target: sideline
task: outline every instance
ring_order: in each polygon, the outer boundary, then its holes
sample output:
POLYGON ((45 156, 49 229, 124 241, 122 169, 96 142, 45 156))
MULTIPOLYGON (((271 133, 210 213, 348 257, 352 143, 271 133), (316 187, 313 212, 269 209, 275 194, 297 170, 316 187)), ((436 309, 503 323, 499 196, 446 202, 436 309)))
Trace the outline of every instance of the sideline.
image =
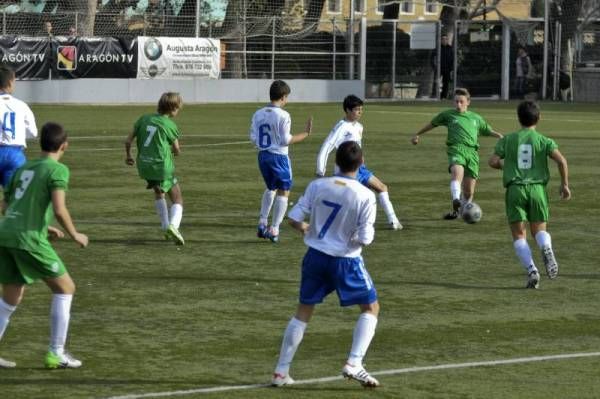
MULTIPOLYGON (((247 144, 252 143, 248 140, 244 141, 228 142, 219 143, 199 144, 186 144, 181 147, 185 150, 187 148, 206 147, 221 146, 236 145, 243 144, 247 144)), ((67 151, 72 152, 85 152, 108 151, 114 151, 123 150, 124 147, 117 147, 85 148, 71 148, 67 151)))
MULTIPOLYGON (((600 357, 600 352, 591 352, 587 353, 577 353, 529 357, 484 361, 460 363, 454 363, 428 366, 386 370, 369 373, 374 376, 402 374, 429 371, 478 367, 505 365, 547 361, 579 358, 600 357)), ((245 385, 223 386, 185 390, 161 392, 141 394, 133 394, 121 396, 114 396, 107 399, 132 399, 147 398, 179 396, 195 394, 206 394, 218 392, 255 389, 269 387, 269 384, 252 384, 250 385, 245 385)), ((342 375, 329 377, 300 380, 296 380, 294 385, 314 384, 342 380, 342 375)))

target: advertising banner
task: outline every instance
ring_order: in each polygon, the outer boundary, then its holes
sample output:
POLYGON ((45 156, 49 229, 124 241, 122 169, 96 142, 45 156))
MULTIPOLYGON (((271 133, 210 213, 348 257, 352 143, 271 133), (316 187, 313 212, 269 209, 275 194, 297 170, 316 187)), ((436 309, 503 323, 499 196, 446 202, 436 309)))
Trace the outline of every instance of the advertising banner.
POLYGON ((137 73, 137 44, 135 39, 102 37, 79 38, 55 37, 52 44, 53 62, 53 78, 135 78, 137 73))
POLYGON ((138 37, 138 62, 137 79, 175 79, 198 78, 218 79, 220 74, 220 39, 194 38, 154 37, 138 37))
POLYGON ((52 56, 50 39, 46 39, 30 37, 4 36, 0 36, 0 61, 3 65, 7 65, 15 71, 17 79, 22 80, 35 80, 48 79, 52 56))

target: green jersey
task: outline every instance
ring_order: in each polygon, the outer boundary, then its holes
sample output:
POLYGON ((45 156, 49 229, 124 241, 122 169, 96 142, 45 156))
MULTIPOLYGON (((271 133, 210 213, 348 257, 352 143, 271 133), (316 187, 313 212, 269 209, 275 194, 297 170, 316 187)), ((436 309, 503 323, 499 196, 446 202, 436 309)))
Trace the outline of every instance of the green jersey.
POLYGON ((468 111, 461 113, 454 109, 450 109, 440 113, 434 117, 430 123, 433 127, 442 126, 446 126, 448 130, 447 140, 446 142, 447 146, 461 145, 473 148, 477 150, 479 148, 478 135, 491 135, 492 129, 490 125, 478 114, 472 111, 468 111))
POLYGON ((541 184, 546 185, 550 176, 548 166, 548 158, 553 151, 559 147, 553 140, 546 137, 539 133, 534 129, 524 128, 524 129, 508 135, 499 140, 495 147, 494 153, 502 159, 504 159, 503 176, 503 185, 506 187, 513 184, 523 185, 532 184, 541 184))
POLYGON ((5 189, 4 198, 8 205, 5 215, 0 221, 0 245, 3 247, 24 249, 30 251, 38 251, 42 248, 49 247, 48 236, 48 225, 54 217, 51 196, 53 190, 68 190, 69 169, 64 165, 48 157, 28 162, 16 171, 11 181, 5 189))
POLYGON ((136 139, 138 153, 137 154, 137 166, 140 177, 147 180, 161 181, 171 179, 174 174, 174 163, 172 151, 172 145, 178 138, 180 134, 176 125, 169 117, 156 114, 149 114, 141 117, 137 120, 134 126, 134 135, 136 139))

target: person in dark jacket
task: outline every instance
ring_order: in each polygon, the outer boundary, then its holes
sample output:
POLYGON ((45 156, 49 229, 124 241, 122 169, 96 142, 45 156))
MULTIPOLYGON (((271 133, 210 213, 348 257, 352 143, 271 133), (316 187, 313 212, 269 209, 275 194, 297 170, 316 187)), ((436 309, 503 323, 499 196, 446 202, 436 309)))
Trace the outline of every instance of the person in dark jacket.
MULTIPOLYGON (((447 35, 444 33, 441 37, 440 56, 440 74, 442 81, 441 98, 446 99, 448 95, 449 85, 451 79, 454 66, 454 51, 447 35)), ((437 55, 435 51, 431 59, 431 65, 434 70, 437 68, 437 55)))

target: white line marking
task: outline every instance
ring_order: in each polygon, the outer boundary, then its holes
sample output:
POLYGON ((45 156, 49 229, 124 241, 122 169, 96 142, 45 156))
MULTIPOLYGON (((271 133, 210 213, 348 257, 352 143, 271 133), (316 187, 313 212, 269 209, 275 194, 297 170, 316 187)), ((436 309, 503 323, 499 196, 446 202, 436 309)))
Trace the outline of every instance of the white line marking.
MULTIPOLYGON (((95 140, 93 139, 101 140, 106 139, 125 140, 126 135, 98 135, 94 136, 68 136, 69 141, 76 140, 95 140)), ((183 134, 180 138, 198 138, 225 137, 229 136, 225 133, 220 135, 216 134, 183 134)))
MULTIPOLYGON (((184 150, 187 148, 203 147, 222 146, 245 144, 251 143, 249 140, 247 141, 225 142, 221 143, 199 144, 185 144, 180 147, 184 150)), ((121 149, 121 147, 117 147, 85 148, 74 148, 70 147, 68 152, 84 152, 107 151, 117 151, 121 149)))
MULTIPOLYGON (((399 369, 384 370, 369 373, 373 375, 392 375, 418 372, 478 367, 504 365, 567 359, 595 357, 600 357, 600 352, 590 352, 588 353, 576 353, 518 358, 486 361, 446 364, 430 366, 414 367, 399 369)), ((269 387, 269 384, 252 384, 248 385, 225 386, 185 390, 139 394, 133 394, 121 396, 114 396, 107 399, 132 399, 158 397, 183 396, 184 395, 213 393, 227 391, 255 389, 269 387)), ((300 380, 296 380, 294 385, 311 384, 330 382, 343 379, 342 375, 329 377, 300 380)))

